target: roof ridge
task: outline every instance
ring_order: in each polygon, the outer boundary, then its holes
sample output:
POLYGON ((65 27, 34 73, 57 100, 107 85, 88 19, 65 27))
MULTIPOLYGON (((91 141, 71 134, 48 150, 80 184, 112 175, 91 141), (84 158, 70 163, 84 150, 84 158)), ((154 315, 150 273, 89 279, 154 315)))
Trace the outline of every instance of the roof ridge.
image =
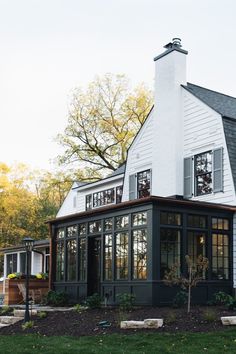
MULTIPOLYGON (((189 82, 187 82, 187 84, 195 86, 200 88, 206 90, 222 95, 236 100, 236 97, 232 96, 222 93, 221 92, 206 88, 202 86, 197 85, 189 82)), ((187 86, 185 85, 184 85, 182 86, 187 86)))

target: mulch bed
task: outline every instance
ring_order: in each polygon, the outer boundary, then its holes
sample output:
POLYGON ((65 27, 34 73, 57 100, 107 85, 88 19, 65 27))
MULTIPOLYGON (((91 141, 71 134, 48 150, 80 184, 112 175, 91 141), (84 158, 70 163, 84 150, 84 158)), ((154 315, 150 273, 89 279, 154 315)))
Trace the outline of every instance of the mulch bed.
POLYGON ((109 334, 114 333, 131 334, 139 332, 149 333, 154 331, 170 333, 187 332, 207 332, 227 330, 230 327, 221 325, 220 316, 231 316, 236 315, 236 311, 227 311, 225 308, 218 306, 211 307, 197 306, 192 308, 191 313, 187 314, 186 308, 174 309, 170 307, 156 308, 158 307, 139 307, 127 312, 120 312, 118 308, 113 308, 91 309, 79 313, 75 311, 59 312, 49 312, 46 318, 41 319, 37 316, 32 317, 34 324, 33 328, 22 330, 22 321, 10 326, 6 327, 0 329, 0 335, 6 335, 27 333, 31 333, 49 336, 59 336, 63 335, 78 336, 87 336, 101 334, 109 334), (150 318, 164 318, 164 326, 157 330, 145 329, 131 330, 133 329, 121 330, 119 324, 121 320, 143 320, 150 318), (102 321, 107 321, 112 325, 107 328, 101 328, 98 323, 102 321))

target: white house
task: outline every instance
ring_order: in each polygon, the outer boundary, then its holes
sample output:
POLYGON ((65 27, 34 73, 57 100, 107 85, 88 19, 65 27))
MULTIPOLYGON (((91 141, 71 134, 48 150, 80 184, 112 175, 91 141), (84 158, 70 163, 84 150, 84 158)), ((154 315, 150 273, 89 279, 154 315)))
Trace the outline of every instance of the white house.
POLYGON ((194 302, 207 302, 217 290, 222 290, 231 293, 236 286, 236 196, 235 192, 236 178, 236 98, 232 97, 186 82, 186 60, 188 52, 182 48, 180 39, 176 38, 167 44, 163 53, 154 58, 155 66, 155 104, 129 149, 126 163, 109 176, 101 181, 86 184, 74 183, 57 215, 55 220, 50 221, 52 242, 53 286, 58 289, 67 291, 73 299, 79 299, 97 291, 114 303, 118 293, 125 292, 135 293, 137 303, 154 304, 162 304, 170 302, 177 290, 166 287, 163 282, 164 273, 177 261, 180 265, 180 272, 186 272, 185 255, 189 255, 195 260, 200 253, 209 259, 209 267, 204 279, 194 293, 194 302))

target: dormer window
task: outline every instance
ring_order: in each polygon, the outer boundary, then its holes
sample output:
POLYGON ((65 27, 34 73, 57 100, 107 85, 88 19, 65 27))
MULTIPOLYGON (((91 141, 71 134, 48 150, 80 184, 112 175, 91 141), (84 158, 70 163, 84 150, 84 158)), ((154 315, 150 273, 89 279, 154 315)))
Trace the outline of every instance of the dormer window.
POLYGON ((86 195, 85 204, 86 202, 86 210, 90 210, 91 209, 100 207, 111 204, 116 204, 121 203, 122 200, 123 186, 116 186, 118 187, 109 188, 109 189, 93 193, 93 194, 86 195))
POLYGON ((213 189, 212 174, 212 151, 208 151, 197 155, 196 154, 194 158, 195 176, 195 193, 197 196, 212 193, 213 189))

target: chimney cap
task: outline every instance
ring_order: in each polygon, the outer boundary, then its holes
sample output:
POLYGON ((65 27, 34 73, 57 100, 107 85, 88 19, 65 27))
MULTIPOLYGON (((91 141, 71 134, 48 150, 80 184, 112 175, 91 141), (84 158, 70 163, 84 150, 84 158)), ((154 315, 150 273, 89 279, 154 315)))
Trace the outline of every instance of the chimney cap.
POLYGON ((172 39, 172 42, 170 42, 163 47, 166 48, 167 48, 167 49, 175 47, 180 48, 182 47, 181 43, 181 39, 176 37, 172 39))
POLYGON ((166 51, 163 53, 155 57, 154 60, 155 61, 172 52, 173 51, 177 51, 187 55, 188 53, 187 51, 181 48, 182 47, 181 43, 181 39, 177 37, 176 37, 172 39, 172 42, 170 42, 163 47, 166 48, 166 51))

